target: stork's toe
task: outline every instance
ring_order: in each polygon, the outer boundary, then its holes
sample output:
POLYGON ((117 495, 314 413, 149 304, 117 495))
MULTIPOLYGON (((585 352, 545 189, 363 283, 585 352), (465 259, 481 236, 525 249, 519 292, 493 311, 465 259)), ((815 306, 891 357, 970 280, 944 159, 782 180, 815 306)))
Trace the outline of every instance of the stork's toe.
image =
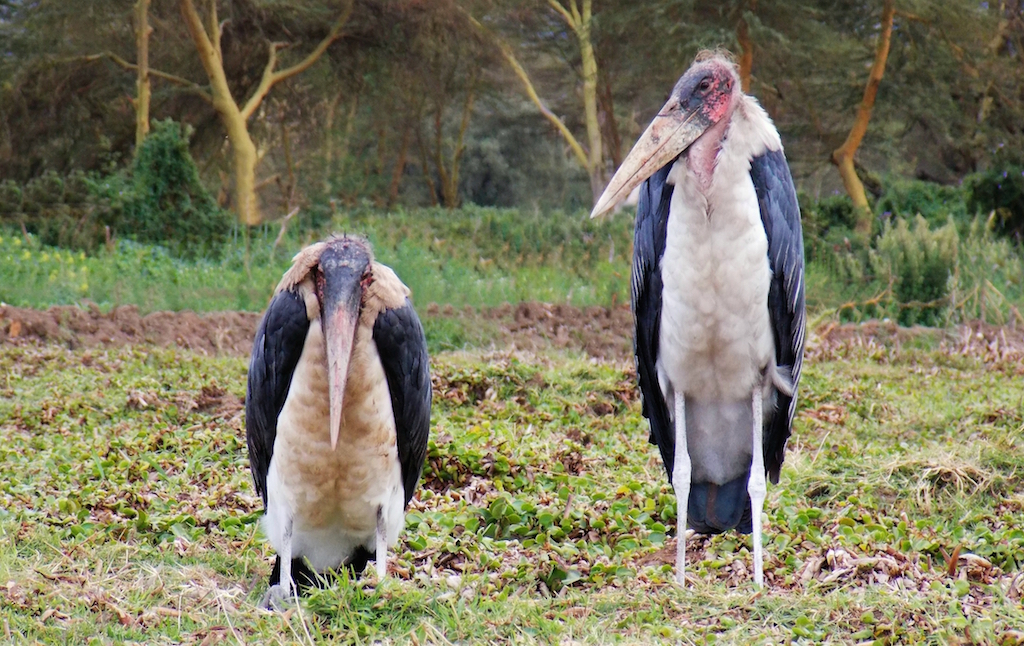
POLYGON ((272 611, 279 612, 283 612, 293 606, 295 601, 294 595, 284 586, 279 583, 270 587, 263 597, 261 601, 260 607, 272 611))

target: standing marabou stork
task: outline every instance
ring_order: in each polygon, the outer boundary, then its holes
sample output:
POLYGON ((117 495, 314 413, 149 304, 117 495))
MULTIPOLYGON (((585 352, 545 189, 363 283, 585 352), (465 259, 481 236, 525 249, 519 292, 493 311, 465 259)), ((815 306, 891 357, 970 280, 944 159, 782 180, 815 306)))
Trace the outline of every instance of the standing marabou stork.
POLYGON ((684 583, 686 525, 700 533, 718 533, 731 529, 753 534, 755 583, 763 586, 761 518, 766 491, 766 473, 777 484, 796 404, 796 388, 801 370, 805 331, 802 234, 796 194, 778 133, 758 101, 742 93, 734 64, 722 55, 704 52, 678 81, 669 99, 621 165, 595 207, 591 217, 603 215, 643 181, 636 215, 632 291, 638 378, 653 443, 657 444, 678 499, 677 580, 684 583))
POLYGON ((246 403, 247 437, 251 472, 266 509, 263 528, 278 555, 263 604, 270 608, 292 597, 292 583, 300 590, 319 583, 316 575, 345 565, 360 574, 370 558, 375 558, 378 579, 386 575, 388 545, 394 545, 403 526, 405 508, 414 493, 427 450, 432 389, 423 328, 409 300, 409 290, 390 268, 375 262, 367 241, 342 235, 312 245, 299 252, 280 282, 256 333, 249 370, 246 403))

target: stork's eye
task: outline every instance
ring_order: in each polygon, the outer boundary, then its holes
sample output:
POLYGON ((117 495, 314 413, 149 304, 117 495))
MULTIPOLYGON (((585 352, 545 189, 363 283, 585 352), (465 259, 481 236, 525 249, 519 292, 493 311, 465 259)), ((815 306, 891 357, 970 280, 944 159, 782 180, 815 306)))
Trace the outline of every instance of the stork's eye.
POLYGON ((699 83, 698 88, 700 91, 705 92, 709 90, 711 86, 711 83, 709 79, 705 78, 699 83))

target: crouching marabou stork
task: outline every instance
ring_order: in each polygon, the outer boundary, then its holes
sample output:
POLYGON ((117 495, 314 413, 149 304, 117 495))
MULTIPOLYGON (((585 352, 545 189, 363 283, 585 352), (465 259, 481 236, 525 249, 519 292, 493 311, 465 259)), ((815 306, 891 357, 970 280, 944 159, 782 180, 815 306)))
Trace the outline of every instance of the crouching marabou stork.
POLYGON ((778 133, 758 101, 742 93, 734 64, 721 54, 702 53, 677 83, 669 99, 620 166, 591 215, 603 215, 643 181, 636 217, 632 286, 637 370, 645 414, 678 498, 677 580, 684 583, 686 524, 699 533, 717 533, 732 529, 753 534, 754 582, 763 586, 761 518, 766 492, 766 473, 777 484, 796 404, 796 387, 801 371, 805 331, 802 234, 796 194, 778 133))
POLYGON ((423 329, 408 297, 410 292, 391 269, 374 261, 368 243, 359 238, 342 236, 316 243, 300 251, 280 282, 257 331, 249 369, 246 408, 247 437, 251 472, 265 507, 264 530, 278 555, 263 604, 271 608, 293 596, 293 584, 300 590, 319 583, 317 574, 345 566, 360 574, 371 557, 375 559, 378 579, 386 575, 388 545, 394 545, 404 524, 404 511, 414 492, 427 451, 431 400, 429 365, 423 329))

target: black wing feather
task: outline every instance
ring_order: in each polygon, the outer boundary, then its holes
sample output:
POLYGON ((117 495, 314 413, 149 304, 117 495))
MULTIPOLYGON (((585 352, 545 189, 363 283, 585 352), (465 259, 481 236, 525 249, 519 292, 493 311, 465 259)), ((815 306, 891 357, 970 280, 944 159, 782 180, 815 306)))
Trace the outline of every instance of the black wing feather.
POLYGON ((423 328, 410 302, 407 298, 405 305, 399 308, 382 311, 374 323, 373 336, 388 383, 396 423, 398 455, 400 459, 406 505, 411 500, 427 453, 429 433, 431 402, 431 386, 427 348, 423 328))
POLYGON ((245 406, 247 439, 250 465, 257 493, 262 497, 265 508, 267 503, 267 475, 273 454, 278 418, 284 406, 294 371, 300 359, 310 324, 302 297, 294 291, 286 290, 274 296, 257 329, 250 362, 245 406))
POLYGON ((635 224, 631 301, 635 325, 634 343, 638 380, 642 396, 643 414, 650 422, 651 430, 650 441, 659 447, 667 473, 671 479, 674 459, 674 434, 668 408, 657 376, 657 363, 662 302, 662 288, 661 261, 665 250, 669 210, 673 187, 665 182, 674 163, 669 163, 645 181, 641 187, 635 224))
POLYGON ((768 240, 768 256, 773 275, 768 298, 768 303, 775 344, 777 365, 790 368, 794 392, 792 397, 779 392, 777 406, 766 423, 764 448, 766 469, 772 482, 777 483, 796 408, 796 389, 802 366, 806 319, 804 292, 804 259, 802 233, 798 202, 790 171, 782 149, 768 152, 751 160, 751 177, 757 193, 761 216, 768 240))

